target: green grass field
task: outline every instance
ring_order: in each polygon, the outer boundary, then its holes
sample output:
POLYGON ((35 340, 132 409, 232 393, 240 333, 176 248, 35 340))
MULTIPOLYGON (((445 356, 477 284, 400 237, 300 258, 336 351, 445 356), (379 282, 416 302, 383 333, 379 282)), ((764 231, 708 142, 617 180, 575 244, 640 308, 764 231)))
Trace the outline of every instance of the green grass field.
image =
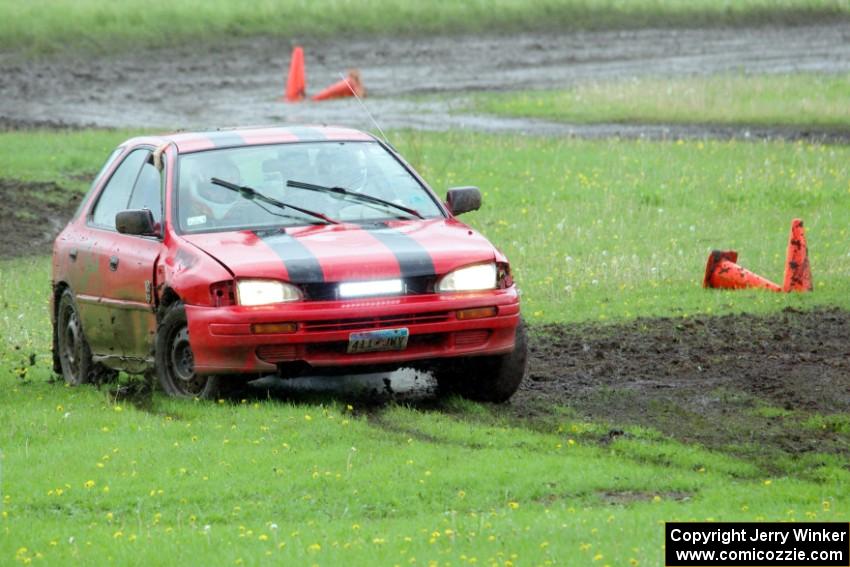
POLYGON ((850 128, 850 75, 802 74, 786 75, 721 75, 675 78, 642 78, 595 83, 583 83, 567 90, 477 94, 473 96, 472 109, 477 112, 537 118, 574 123, 631 123, 748 125, 759 126, 795 126, 846 130, 850 128))
MULTIPOLYGON (((502 249, 512 261, 523 293, 524 309, 530 322, 555 322, 745 311, 760 312, 824 304, 850 307, 850 247, 848 239, 850 212, 850 148, 799 143, 715 141, 663 142, 605 140, 595 141, 450 133, 397 132, 391 139, 442 196, 449 186, 477 184, 485 194, 483 210, 464 217, 502 249), (736 249, 742 265, 781 284, 791 218, 805 220, 816 289, 814 294, 719 293, 700 288, 707 256, 712 249, 736 249)), ((87 184, 82 172, 93 176, 112 147, 132 133, 112 131, 83 131, 58 134, 39 132, 9 132, 0 134, 0 168, 7 176, 35 180, 56 180, 74 190, 84 190, 87 184), (39 156, 47 156, 46 167, 39 156)))
MULTIPOLYGON (((399 405, 365 409, 331 398, 308 401, 251 400, 217 403, 171 400, 157 394, 150 403, 134 405, 102 388, 69 388, 49 381, 49 259, 34 257, 0 262, 0 451, 0 563, 97 564, 205 563, 251 565, 273 560, 289 564, 518 565, 563 561, 599 565, 657 565, 661 563, 664 520, 846 520, 850 507, 850 475, 840 454, 815 454, 773 462, 776 453, 746 460, 665 439, 655 431, 633 427, 607 444, 607 426, 580 421, 565 407, 560 417, 534 423, 507 421, 495 409, 455 400, 437 410, 399 405)), ((523 291, 524 311, 531 323, 626 319, 641 316, 773 310, 829 304, 850 308, 850 249, 847 237, 850 203, 850 148, 790 143, 590 141, 461 134, 398 132, 391 139, 441 194, 452 185, 477 184, 484 190, 484 209, 465 218, 510 255, 523 291), (814 294, 724 293, 700 289, 704 263, 710 248, 738 248, 743 264, 775 280, 780 278, 791 217, 806 219, 816 288, 814 294)), ((57 181, 71 191, 82 191, 111 148, 130 132, 0 132, 0 167, 5 177, 57 181)), ((800 416, 806 427, 828 427, 848 435, 846 416, 800 416)), ((784 418, 783 409, 764 406, 765 418, 784 418)))
POLYGON ((108 3, 95 0, 80 0, 70 3, 59 0, 36 0, 29 2, 2 0, 0 6, 5 17, 0 22, 0 49, 37 53, 72 50, 111 51, 146 45, 165 46, 201 40, 220 42, 224 38, 258 35, 268 35, 294 38, 347 36, 361 34, 387 34, 470 33, 499 31, 584 29, 757 24, 790 24, 847 20, 850 10, 849 0, 740 0, 736 2, 707 0, 546 0, 530 3, 517 0, 454 2, 446 0, 424 3, 401 0, 325 0, 291 2, 284 0, 269 0, 252 4, 249 9, 240 4, 221 0, 184 0, 135 3, 124 0, 108 3))
POLYGON ((599 447, 593 425, 565 420, 546 431, 534 431, 494 421, 490 423, 392 405, 367 418, 338 403, 301 405, 266 401, 216 404, 159 399, 148 412, 114 400, 104 391, 47 384, 43 370, 28 383, 16 383, 5 374, 0 399, 4 408, 0 442, 3 447, 0 561, 57 565, 70 563, 140 565, 170 563, 249 565, 272 561, 289 564, 348 565, 505 565, 542 564, 554 560, 603 565, 661 565, 664 520, 847 520, 850 475, 836 458, 824 457, 806 479, 766 475, 755 465, 661 439, 649 431, 629 429, 627 438, 599 447))

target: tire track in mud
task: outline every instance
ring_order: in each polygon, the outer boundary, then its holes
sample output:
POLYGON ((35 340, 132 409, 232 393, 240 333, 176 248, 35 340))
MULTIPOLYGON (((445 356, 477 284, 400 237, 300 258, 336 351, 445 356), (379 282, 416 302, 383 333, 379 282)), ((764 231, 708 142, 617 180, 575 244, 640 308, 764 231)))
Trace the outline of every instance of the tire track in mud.
POLYGON ((754 459, 769 468, 769 455, 802 455, 815 452, 850 455, 850 369, 850 312, 835 308, 822 308, 809 311, 788 310, 770 315, 744 314, 643 319, 606 325, 591 323, 532 327, 528 374, 519 392, 505 405, 486 405, 483 414, 466 412, 453 403, 436 400, 427 375, 421 374, 417 382, 384 374, 333 378, 302 378, 298 384, 277 381, 271 392, 272 398, 306 402, 331 398, 353 403, 375 428, 431 443, 442 443, 446 440, 389 421, 382 416, 386 404, 401 403, 429 412, 434 411, 481 424, 508 423, 551 433, 566 421, 596 423, 587 433, 563 433, 600 446, 631 435, 619 428, 634 425, 651 428, 681 442, 698 444, 754 459), (387 379, 393 379, 392 391, 381 388, 387 379))

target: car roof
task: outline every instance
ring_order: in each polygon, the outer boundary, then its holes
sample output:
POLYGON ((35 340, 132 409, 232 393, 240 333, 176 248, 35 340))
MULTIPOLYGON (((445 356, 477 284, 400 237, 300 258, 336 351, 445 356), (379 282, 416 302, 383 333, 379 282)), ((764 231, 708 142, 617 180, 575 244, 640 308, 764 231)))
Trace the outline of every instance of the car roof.
POLYGON ((367 133, 350 128, 326 126, 291 126, 287 127, 262 127, 225 129, 197 132, 181 132, 163 135, 139 137, 128 140, 124 145, 150 144, 157 146, 174 142, 180 153, 188 153, 213 149, 257 145, 302 142, 333 141, 375 141, 374 137, 367 133))

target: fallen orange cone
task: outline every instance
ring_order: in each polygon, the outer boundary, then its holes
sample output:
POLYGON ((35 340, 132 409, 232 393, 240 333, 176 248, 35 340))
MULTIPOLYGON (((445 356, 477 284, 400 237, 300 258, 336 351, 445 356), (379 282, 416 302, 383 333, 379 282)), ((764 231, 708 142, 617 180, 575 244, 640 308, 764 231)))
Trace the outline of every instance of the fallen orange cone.
POLYGON ((806 292, 813 290, 811 271, 808 256, 806 238, 802 220, 795 218, 792 222, 787 252, 783 291, 788 292, 806 292))
POLYGON ((304 99, 306 95, 306 80, 303 49, 301 46, 295 46, 292 53, 289 72, 283 99, 288 102, 296 102, 304 99))
POLYGON ((703 287, 708 288, 736 289, 757 288, 778 292, 782 291, 780 286, 736 264, 738 255, 736 251, 720 251, 716 250, 711 252, 707 263, 703 287))
POLYGON ((331 85, 312 97, 312 101, 320 101, 329 99, 356 96, 361 98, 365 96, 366 91, 361 82, 358 70, 351 70, 347 77, 331 85))

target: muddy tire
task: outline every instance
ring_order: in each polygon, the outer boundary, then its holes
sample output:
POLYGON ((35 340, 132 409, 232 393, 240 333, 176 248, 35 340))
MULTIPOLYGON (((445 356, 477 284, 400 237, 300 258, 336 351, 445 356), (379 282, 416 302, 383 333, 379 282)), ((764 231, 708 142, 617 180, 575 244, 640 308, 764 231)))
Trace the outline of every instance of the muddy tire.
POLYGON ((527 355, 527 341, 524 323, 520 322, 516 330, 515 347, 511 353, 502 355, 482 357, 471 357, 452 362, 435 372, 438 385, 438 395, 442 396, 456 394, 471 400, 496 403, 504 403, 518 390, 525 374, 527 355))
POLYGON ((74 296, 70 289, 65 289, 61 294, 56 313, 56 351, 62 376, 67 384, 75 386, 85 383, 91 382, 94 375, 95 365, 92 359, 90 348, 83 331, 74 296))
POLYGON ((200 376, 194 372, 194 358, 189 341, 188 325, 184 305, 179 301, 168 307, 159 324, 156 339, 155 359, 156 365, 156 373, 160 386, 171 397, 213 399, 218 395, 220 387, 220 378, 216 376, 200 376))

